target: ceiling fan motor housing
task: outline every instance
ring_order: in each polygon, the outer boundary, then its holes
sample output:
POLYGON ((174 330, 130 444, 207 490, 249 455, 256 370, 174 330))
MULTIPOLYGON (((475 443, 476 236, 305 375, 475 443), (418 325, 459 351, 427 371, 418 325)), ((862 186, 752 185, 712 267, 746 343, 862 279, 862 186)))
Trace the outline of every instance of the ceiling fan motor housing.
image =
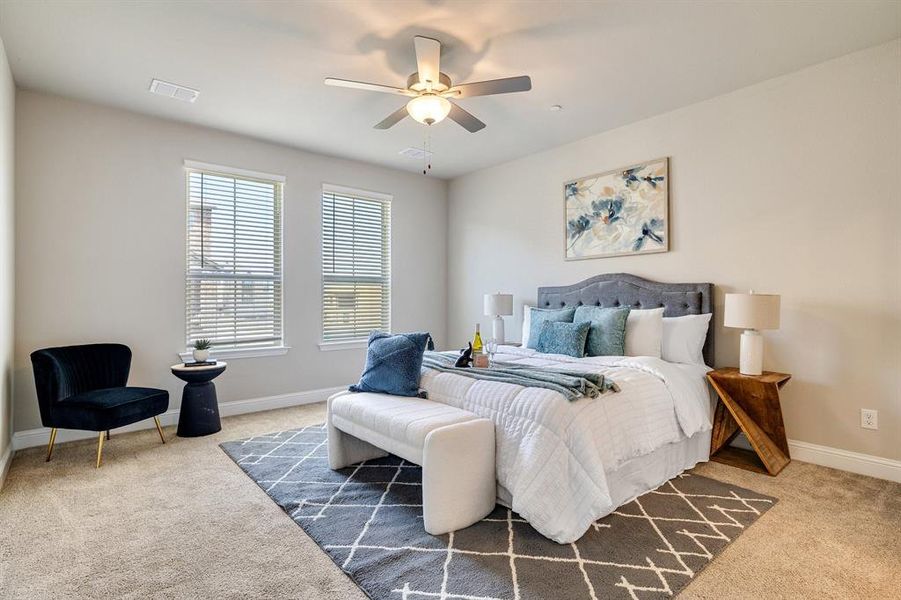
MULTIPOLYGON (((407 82, 407 88, 413 91, 420 92, 427 91, 429 85, 425 82, 421 82, 418 72, 415 72, 409 76, 407 82)), ((440 93, 447 91, 451 86, 451 79, 444 72, 439 72, 439 82, 431 82, 431 90, 435 92, 440 93)))

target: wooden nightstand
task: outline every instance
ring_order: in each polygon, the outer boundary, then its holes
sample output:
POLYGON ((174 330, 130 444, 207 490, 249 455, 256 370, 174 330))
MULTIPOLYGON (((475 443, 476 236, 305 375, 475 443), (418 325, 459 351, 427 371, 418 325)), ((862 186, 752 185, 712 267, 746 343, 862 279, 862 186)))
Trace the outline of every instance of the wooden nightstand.
POLYGON ((779 389, 791 378, 789 374, 770 372, 757 376, 741 375, 737 368, 721 368, 708 373, 707 378, 719 396, 714 417, 710 453, 711 460, 749 470, 776 476, 790 461, 790 457, 779 399, 779 389), (729 445, 740 431, 746 435, 754 451, 733 447, 729 445))

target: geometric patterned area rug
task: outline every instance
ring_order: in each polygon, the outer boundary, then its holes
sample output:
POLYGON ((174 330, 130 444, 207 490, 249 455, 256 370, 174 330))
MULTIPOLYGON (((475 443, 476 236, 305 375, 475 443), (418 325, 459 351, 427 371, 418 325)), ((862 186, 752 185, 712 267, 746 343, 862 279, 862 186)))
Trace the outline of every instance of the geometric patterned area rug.
POLYGON ((683 474, 618 509, 598 522, 576 543, 561 545, 544 538, 514 512, 499 505, 486 519, 466 529, 435 537, 423 530, 421 503, 421 469, 392 455, 333 472, 327 465, 326 427, 322 424, 221 444, 223 449, 333 560, 373 600, 480 600, 666 598, 676 595, 729 544, 777 501, 773 498, 697 475, 683 474))

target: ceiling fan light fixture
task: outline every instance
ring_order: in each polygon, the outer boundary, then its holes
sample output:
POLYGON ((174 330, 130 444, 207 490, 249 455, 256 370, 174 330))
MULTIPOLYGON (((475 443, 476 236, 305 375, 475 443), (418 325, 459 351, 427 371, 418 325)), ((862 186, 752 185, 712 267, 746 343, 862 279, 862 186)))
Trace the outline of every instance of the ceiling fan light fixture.
POLYGON ((427 125, 431 125, 439 122, 446 118, 451 109, 451 103, 445 98, 436 94, 425 94, 414 98, 409 101, 406 106, 407 111, 414 120, 427 125))

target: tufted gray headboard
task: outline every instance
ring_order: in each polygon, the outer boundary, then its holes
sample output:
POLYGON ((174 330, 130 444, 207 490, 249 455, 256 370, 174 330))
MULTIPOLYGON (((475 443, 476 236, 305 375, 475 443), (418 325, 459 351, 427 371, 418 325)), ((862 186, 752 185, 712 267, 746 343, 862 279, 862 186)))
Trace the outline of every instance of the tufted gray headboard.
MULTIPOLYGON (((549 287, 538 287, 537 308, 558 308, 566 306, 591 305, 606 307, 629 306, 639 309, 665 307, 664 316, 671 317, 698 314, 713 313, 713 283, 664 283, 647 280, 630 274, 617 273, 598 275, 569 286, 549 287)), ((712 316, 703 351, 705 362, 712 367, 714 355, 714 320, 712 316)))

